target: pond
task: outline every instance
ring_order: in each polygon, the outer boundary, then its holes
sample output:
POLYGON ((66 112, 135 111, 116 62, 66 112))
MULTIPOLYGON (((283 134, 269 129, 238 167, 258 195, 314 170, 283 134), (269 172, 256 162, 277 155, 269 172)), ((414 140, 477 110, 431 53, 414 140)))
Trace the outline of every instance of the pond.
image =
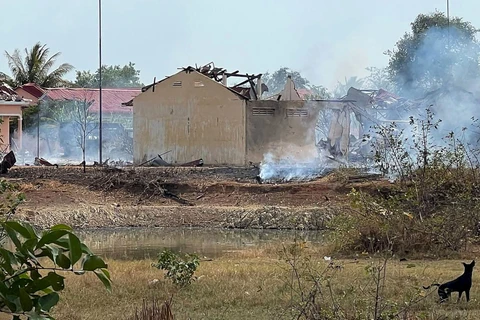
POLYGON ((149 259, 155 259, 160 251, 166 248, 185 253, 195 253, 201 257, 213 258, 218 257, 230 252, 256 248, 277 243, 292 241, 296 238, 320 245, 322 241, 322 233, 314 231, 272 230, 248 230, 214 229, 154 228, 123 228, 121 229, 110 229, 80 230, 75 233, 97 254, 110 259, 132 260, 149 259))

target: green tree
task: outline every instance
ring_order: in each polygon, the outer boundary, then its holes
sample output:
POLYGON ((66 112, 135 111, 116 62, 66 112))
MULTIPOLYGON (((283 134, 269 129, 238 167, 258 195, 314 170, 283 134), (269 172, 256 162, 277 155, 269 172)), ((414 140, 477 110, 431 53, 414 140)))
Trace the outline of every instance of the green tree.
POLYGON ((266 84, 269 90, 266 94, 271 95, 277 94, 284 89, 288 76, 291 76, 292 80, 294 82, 296 89, 305 89, 310 90, 312 94, 306 97, 309 99, 325 99, 330 97, 328 90, 322 86, 318 86, 311 84, 309 80, 305 78, 297 71, 292 70, 286 67, 281 67, 281 68, 272 73, 266 72, 262 77, 262 82, 266 84))
MULTIPOLYGON (((140 71, 135 68, 135 63, 130 62, 123 67, 119 65, 107 66, 106 65, 102 66, 102 87, 114 88, 137 87, 141 87, 145 85, 140 82, 140 71)), ((87 71, 77 71, 74 86, 88 88, 95 88, 99 87, 99 82, 100 76, 99 69, 94 73, 87 71)))
POLYGON ((17 49, 11 54, 5 51, 12 77, 8 79, 9 84, 14 87, 29 83, 35 83, 42 87, 59 87, 68 84, 68 81, 64 80, 64 76, 73 69, 73 66, 67 63, 62 64, 52 71, 52 69, 61 53, 58 52, 49 57, 50 51, 46 46, 38 42, 30 49, 25 48, 25 57, 22 57, 20 50, 17 49))
POLYGON ((454 83, 458 85, 464 81, 475 79, 479 74, 479 46, 476 37, 477 29, 470 23, 458 17, 448 19, 444 13, 440 12, 429 14, 420 14, 411 25, 411 32, 405 34, 396 44, 394 49, 386 52, 389 57, 388 71, 397 91, 405 97, 417 97, 448 84, 454 83))

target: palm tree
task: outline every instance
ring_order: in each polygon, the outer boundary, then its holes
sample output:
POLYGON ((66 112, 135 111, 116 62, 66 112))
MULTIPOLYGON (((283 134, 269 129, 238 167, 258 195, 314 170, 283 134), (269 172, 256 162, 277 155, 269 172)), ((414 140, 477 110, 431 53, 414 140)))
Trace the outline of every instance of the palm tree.
POLYGON ((13 77, 10 79, 11 85, 18 86, 28 83, 35 83, 43 87, 57 87, 65 85, 67 81, 62 78, 74 68, 71 64, 64 63, 54 70, 50 71, 61 53, 59 52, 49 57, 49 48, 39 42, 38 42, 29 50, 25 49, 25 57, 23 58, 20 53, 20 50, 16 49, 11 55, 5 50, 5 54, 8 60, 8 64, 13 77))
POLYGON ((365 81, 365 80, 356 76, 353 76, 349 78, 345 77, 345 81, 346 82, 342 83, 338 81, 337 86, 334 91, 334 96, 338 98, 342 97, 347 94, 347 91, 352 87, 359 89, 364 85, 365 81))

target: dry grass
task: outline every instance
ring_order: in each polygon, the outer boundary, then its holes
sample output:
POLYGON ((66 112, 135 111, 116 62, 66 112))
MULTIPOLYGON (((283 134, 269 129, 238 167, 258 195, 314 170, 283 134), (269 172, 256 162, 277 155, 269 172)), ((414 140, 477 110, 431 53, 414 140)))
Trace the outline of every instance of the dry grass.
MULTIPOLYGON (((162 272, 152 267, 150 261, 124 261, 114 260, 108 261, 114 284, 113 293, 107 293, 96 278, 90 275, 84 276, 68 276, 66 288, 61 297, 61 302, 53 312, 57 319, 125 319, 135 314, 135 308, 141 308, 144 299, 157 299, 161 302, 167 300, 173 295, 173 313, 176 319, 292 319, 287 312, 291 292, 285 286, 291 279, 287 264, 279 259, 272 247, 262 251, 257 249, 249 251, 235 252, 217 260, 202 262, 197 272, 198 280, 189 287, 179 291, 163 278, 162 272), (148 283, 154 279, 160 280, 153 285, 148 283)), ((398 303, 398 308, 404 308, 405 302, 415 298, 423 300, 415 304, 411 309, 418 317, 409 317, 408 319, 480 319, 480 288, 477 284, 480 279, 480 273, 474 271, 474 283, 469 304, 463 301, 456 305, 456 294, 453 301, 440 305, 436 304, 436 291, 429 295, 421 286, 428 285, 434 281, 446 281, 460 275, 464 269, 459 260, 419 261, 392 261, 387 264, 387 284, 384 295, 385 302, 398 303)), ((352 314, 355 308, 363 308, 367 310, 372 307, 374 302, 371 276, 365 272, 365 267, 378 260, 365 258, 357 261, 351 260, 335 261, 344 268, 331 270, 328 274, 332 287, 333 298, 347 314, 352 314)), ((328 263, 323 260, 323 255, 317 252, 313 260, 320 269, 325 269, 328 263)))

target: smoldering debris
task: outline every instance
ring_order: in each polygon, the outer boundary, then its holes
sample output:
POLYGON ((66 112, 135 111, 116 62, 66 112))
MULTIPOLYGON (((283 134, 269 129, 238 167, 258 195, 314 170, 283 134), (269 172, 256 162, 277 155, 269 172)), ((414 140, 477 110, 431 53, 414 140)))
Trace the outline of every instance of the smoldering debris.
POLYGON ((271 153, 267 153, 260 165, 260 172, 256 179, 260 183, 282 182, 301 181, 308 181, 323 176, 333 169, 327 167, 325 159, 318 157, 311 159, 298 159, 292 156, 283 157, 277 160, 271 153))

